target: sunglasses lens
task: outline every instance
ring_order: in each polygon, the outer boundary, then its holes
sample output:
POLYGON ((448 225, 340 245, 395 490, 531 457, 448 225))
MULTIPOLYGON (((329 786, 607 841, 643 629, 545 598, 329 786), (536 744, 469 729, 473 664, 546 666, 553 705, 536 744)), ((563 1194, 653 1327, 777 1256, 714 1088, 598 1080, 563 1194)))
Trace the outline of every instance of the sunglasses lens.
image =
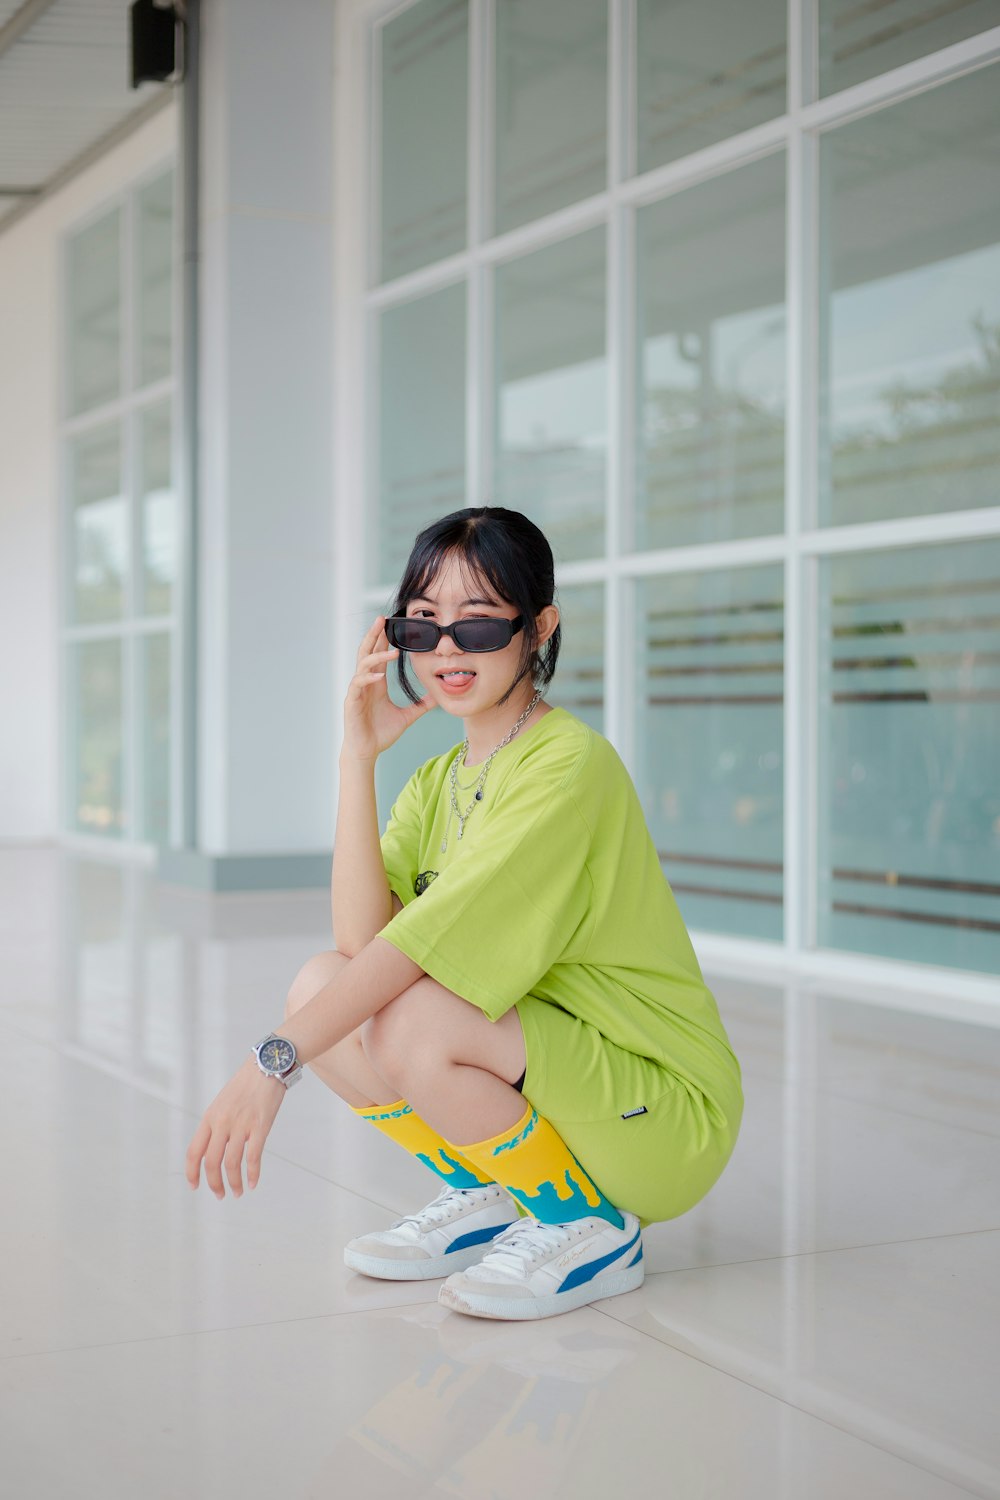
POLYGON ((392 644, 399 649, 407 651, 432 651, 437 643, 438 632, 433 622, 412 618, 403 618, 395 617, 387 622, 387 634, 392 644))
POLYGON ((510 622, 503 619, 482 619, 464 621, 456 626, 456 642, 464 651, 479 652, 498 649, 508 644, 511 638, 510 622))

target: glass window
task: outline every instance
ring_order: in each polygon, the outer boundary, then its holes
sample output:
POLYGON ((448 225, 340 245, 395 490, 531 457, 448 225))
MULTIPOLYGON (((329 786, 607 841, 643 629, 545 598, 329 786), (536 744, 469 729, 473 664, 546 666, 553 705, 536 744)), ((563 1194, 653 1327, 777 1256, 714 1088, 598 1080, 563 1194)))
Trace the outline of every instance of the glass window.
POLYGON ((607 381, 605 351, 605 230, 594 229, 498 267, 495 286, 495 344, 496 378, 494 503, 526 513, 547 535, 557 562, 602 555, 604 548, 604 507, 607 440, 607 381))
POLYGON ((122 490, 120 425, 116 421, 70 440, 68 464, 70 536, 70 620, 81 625, 123 618, 129 553, 129 522, 127 500, 122 490))
POLYGON ((83 642, 69 646, 69 682, 70 742, 75 752, 69 756, 70 789, 68 814, 71 827, 77 831, 112 838, 121 837, 124 828, 122 716, 123 676, 123 643, 120 639, 83 642))
POLYGON ((120 254, 121 214, 118 208, 72 238, 68 244, 67 290, 69 327, 67 409, 71 416, 113 400, 121 394, 121 331, 120 254))
POLYGON ((140 716, 142 740, 141 753, 143 769, 143 801, 141 838, 164 845, 169 840, 170 818, 171 644, 171 636, 167 631, 153 634, 141 636, 140 668, 144 709, 140 716))
POLYGON ((465 506, 466 287, 464 282, 431 295, 388 309, 378 316, 380 389, 378 506, 371 518, 373 529, 369 537, 369 583, 397 583, 418 533, 430 522, 465 506))
POLYGON ((999 24, 1000 6, 996 0, 963 0, 943 4, 938 0, 880 0, 876 3, 861 3, 857 0, 819 0, 819 61, 821 94, 826 94, 840 90, 999 24))
POLYGON ((170 376, 172 367, 173 257, 173 172, 164 175, 141 190, 136 199, 137 249, 137 338, 136 381, 139 386, 170 376))
POLYGON ((820 946, 858 950, 890 957, 997 972, 1000 967, 1000 787, 996 771, 1000 734, 1000 540, 981 541, 835 557, 821 563, 820 875, 818 933, 820 946))
POLYGON ((607 184, 607 0, 504 0, 496 6, 496 197, 494 233, 501 233, 604 190, 607 184))
POLYGON ((787 0, 716 0, 707 5, 701 0, 638 0, 636 17, 637 149, 639 173, 679 158, 785 113, 787 0))
POLYGON ((545 694, 545 700, 553 706, 563 707, 600 733, 604 733, 604 585, 566 585, 557 590, 555 601, 560 613, 560 649, 554 677, 545 694))
POLYGON ((637 581, 637 731, 635 739, 635 783, 666 874, 687 923, 692 927, 779 941, 783 930, 783 581, 779 565, 718 572, 689 573, 637 581))
POLYGON ((149 615, 166 615, 172 611, 173 589, 177 575, 178 537, 177 501, 171 481, 171 403, 168 399, 140 411, 138 415, 140 476, 139 481, 143 600, 139 612, 149 615))
POLYGON ((385 24, 381 31, 381 156, 379 280, 392 279, 463 249, 467 241, 467 140, 468 0, 421 0, 385 24))
POLYGON ((823 334, 820 403, 820 521, 837 524, 927 514, 996 504, 996 466, 1000 455, 1000 205, 995 164, 1000 156, 1000 68, 983 69, 870 115, 830 133, 822 142, 823 214, 820 240, 826 255, 820 323, 823 334))
POLYGON ((637 402, 635 515, 636 549, 661 548, 783 531, 784 521, 785 361, 784 252, 784 156, 762 160, 639 210, 637 218, 637 402))

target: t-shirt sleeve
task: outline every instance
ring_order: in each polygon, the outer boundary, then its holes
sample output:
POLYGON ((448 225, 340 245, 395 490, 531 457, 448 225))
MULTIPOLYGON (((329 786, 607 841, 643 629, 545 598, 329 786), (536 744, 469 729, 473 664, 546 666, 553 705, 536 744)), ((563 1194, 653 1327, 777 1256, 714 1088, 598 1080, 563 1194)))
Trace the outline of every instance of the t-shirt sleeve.
POLYGON ((381 852, 390 890, 398 896, 404 907, 415 899, 414 884, 418 870, 421 823, 421 808, 418 782, 416 772, 405 784, 391 810, 386 829, 380 840, 381 852))
POLYGON ((470 846, 378 934, 412 958, 428 974, 484 1011, 491 1020, 498 1020, 558 961, 567 957, 592 911, 590 874, 587 865, 591 834, 571 794, 542 777, 525 777, 506 789, 502 799, 483 821, 474 846, 470 846))

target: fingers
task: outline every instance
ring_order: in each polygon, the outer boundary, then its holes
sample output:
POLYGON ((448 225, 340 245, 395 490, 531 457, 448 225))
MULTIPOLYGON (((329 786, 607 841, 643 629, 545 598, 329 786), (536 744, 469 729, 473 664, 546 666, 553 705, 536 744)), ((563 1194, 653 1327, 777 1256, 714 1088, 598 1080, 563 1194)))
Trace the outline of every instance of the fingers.
POLYGON ((194 1190, 199 1186, 201 1161, 211 1140, 211 1128, 207 1120, 203 1119, 190 1143, 186 1156, 186 1165, 185 1174, 190 1185, 194 1190))
POLYGON ((385 618, 381 615, 376 618, 375 622, 363 638, 358 653, 357 664, 360 669, 363 659, 369 654, 375 650, 380 640, 387 639, 384 628, 385 618))
POLYGON ((225 1155, 225 1161, 226 1175, 234 1197, 239 1198, 243 1194, 242 1161, 246 1137, 230 1138, 225 1155))

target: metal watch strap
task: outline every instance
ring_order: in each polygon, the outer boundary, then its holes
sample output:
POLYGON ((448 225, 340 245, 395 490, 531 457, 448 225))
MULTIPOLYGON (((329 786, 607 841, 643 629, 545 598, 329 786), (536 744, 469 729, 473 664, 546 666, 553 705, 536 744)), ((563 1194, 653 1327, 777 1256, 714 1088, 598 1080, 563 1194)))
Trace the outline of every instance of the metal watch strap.
MULTIPOLYGON (((259 1051, 262 1046, 271 1039, 288 1041, 288 1038, 278 1038, 276 1033, 270 1032, 263 1037, 251 1049, 260 1070, 265 1076, 273 1078, 282 1083, 287 1089, 299 1081, 303 1075, 303 1066, 297 1059, 291 1068, 284 1074, 273 1073, 261 1066, 259 1051)), ((290 1045, 294 1048, 294 1044, 289 1042, 290 1045)))

